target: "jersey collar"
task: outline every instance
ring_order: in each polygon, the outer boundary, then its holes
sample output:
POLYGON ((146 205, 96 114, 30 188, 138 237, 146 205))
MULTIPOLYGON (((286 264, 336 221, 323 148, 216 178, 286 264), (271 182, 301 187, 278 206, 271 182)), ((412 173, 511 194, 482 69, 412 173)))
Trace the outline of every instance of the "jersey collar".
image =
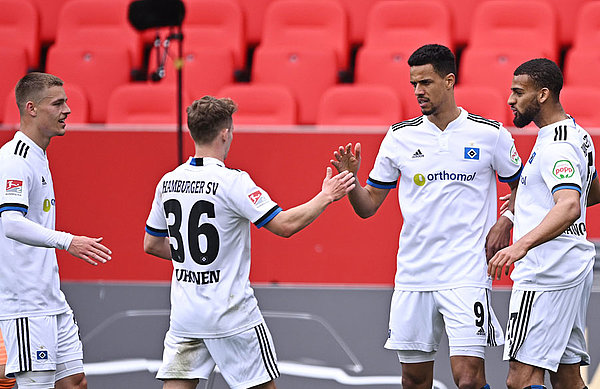
POLYGON ((223 162, 215 158, 209 157, 190 157, 188 160, 187 164, 189 165, 196 166, 201 166, 216 165, 221 167, 225 167, 224 166, 223 162))
POLYGON ((45 151, 39 146, 30 138, 24 133, 21 131, 17 131, 15 134, 14 138, 23 142, 29 146, 30 148, 29 153, 33 153, 41 158, 45 160, 47 159, 45 151))
POLYGON ((552 123, 541 128, 540 129, 538 133, 538 138, 554 137, 555 133, 555 129, 556 127, 561 125, 571 127, 575 127, 575 122, 573 118, 569 116, 568 118, 552 123))
POLYGON ((466 120, 468 113, 466 110, 461 107, 457 107, 461 110, 459 116, 448 124, 445 130, 442 130, 429 120, 427 115, 423 115, 424 122, 428 124, 429 127, 441 132, 447 131, 457 127, 460 127, 465 120, 466 120))

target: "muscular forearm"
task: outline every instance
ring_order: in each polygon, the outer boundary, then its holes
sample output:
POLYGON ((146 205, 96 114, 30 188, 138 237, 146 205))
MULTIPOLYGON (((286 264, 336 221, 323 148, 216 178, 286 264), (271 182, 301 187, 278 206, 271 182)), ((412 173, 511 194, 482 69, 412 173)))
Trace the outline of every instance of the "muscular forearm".
POLYGON ((358 185, 348 194, 348 198, 356 214, 362 218, 367 218, 374 215, 385 197, 386 191, 382 198, 372 190, 372 187, 368 186, 363 187, 358 185))
POLYGON ((24 217, 22 213, 18 211, 4 211, 0 218, 6 237, 31 246, 49 248, 68 249, 74 236, 65 232, 57 231, 46 228, 24 217))
POLYGON ((315 220, 334 200, 325 193, 321 192, 312 199, 305 203, 281 212, 275 216, 275 218, 265 226, 268 230, 282 237, 289 237, 303 229, 315 220))
POLYGON ((159 237, 151 235, 146 232, 144 239, 144 251, 147 253, 164 259, 171 260, 171 253, 169 241, 169 237, 159 237))

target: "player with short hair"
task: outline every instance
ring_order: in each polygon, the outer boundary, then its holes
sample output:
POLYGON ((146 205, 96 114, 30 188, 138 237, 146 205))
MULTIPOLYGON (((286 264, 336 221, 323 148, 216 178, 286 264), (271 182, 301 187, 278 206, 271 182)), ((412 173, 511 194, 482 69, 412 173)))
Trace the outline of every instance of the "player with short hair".
POLYGON ((224 163, 233 138, 233 115, 238 106, 230 99, 204 96, 187 108, 188 126, 195 145, 195 156, 169 173, 165 174, 158 184, 146 228, 144 247, 146 252, 165 259, 172 259, 174 269, 172 277, 170 327, 165 337, 163 361, 156 378, 163 380, 165 389, 195 388, 200 379, 207 379, 216 365, 231 388, 248 388, 275 389, 274 381, 279 375, 273 341, 260 311, 249 282, 250 260, 250 224, 266 229, 280 236, 289 237, 315 220, 329 204, 341 198, 355 186, 352 173, 344 172, 332 177, 332 169, 328 166, 321 192, 308 202, 287 210, 282 210, 263 189, 257 186, 246 172, 226 167, 224 163))
MULTIPOLYGON (((356 213, 363 218, 372 217, 399 180, 399 203, 404 221, 400 235, 394 291, 391 304, 388 340, 385 347, 396 351, 402 366, 402 385, 404 389, 432 388, 434 359, 444 329, 449 338, 450 358, 454 381, 459 388, 488 388, 485 377, 484 358, 485 346, 502 344, 502 333, 490 303, 491 278, 487 274, 486 258, 490 258, 497 250, 508 245, 512 224, 507 216, 497 221, 496 176, 513 190, 517 184, 522 165, 510 133, 498 122, 470 113, 456 105, 454 94, 456 71, 454 54, 446 47, 433 44, 418 48, 409 58, 410 79, 423 116, 391 125, 383 141, 365 187, 358 185, 347 195, 356 213)), ((358 142, 352 151, 352 144, 339 148, 334 154, 333 165, 339 170, 349 170, 356 174, 360 166, 361 146, 358 142)))
POLYGON ((510 389, 543 388, 545 370, 549 371, 553 388, 581 389, 586 386, 580 375, 580 365, 588 365, 590 360, 585 341, 586 312, 592 285, 595 246, 586 239, 586 207, 600 201, 600 188, 595 167, 595 151, 591 136, 564 111, 560 102, 563 77, 559 67, 551 60, 540 58, 525 62, 515 70, 508 102, 513 112, 515 126, 523 127, 533 121, 539 129, 536 142, 522 173, 514 205, 515 211, 513 245, 500 251, 489 261, 489 275, 500 278, 503 269, 508 275, 509 265, 516 264, 511 276, 513 282, 504 354, 504 359, 510 361, 507 385, 510 389))
POLYGON ((55 201, 52 178, 46 153, 51 138, 65 134, 65 121, 70 113, 62 80, 55 76, 43 73, 29 73, 18 82, 15 89, 16 100, 20 111, 20 130, 0 150, 0 326, 7 352, 6 374, 15 376, 19 388, 87 388, 83 370, 82 347, 73 313, 61 290, 55 249, 63 249, 93 265, 110 260, 110 250, 100 243, 103 239, 78 236, 55 230, 55 201))

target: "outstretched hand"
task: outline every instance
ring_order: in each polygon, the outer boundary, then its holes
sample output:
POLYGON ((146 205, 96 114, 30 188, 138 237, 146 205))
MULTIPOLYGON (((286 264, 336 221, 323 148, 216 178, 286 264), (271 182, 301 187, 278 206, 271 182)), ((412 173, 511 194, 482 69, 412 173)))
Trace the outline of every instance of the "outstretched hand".
POLYGON ((361 143, 356 143, 353 153, 352 151, 352 143, 348 143, 345 147, 340 146, 338 150, 334 152, 334 159, 330 160, 331 163, 337 170, 340 173, 344 171, 348 171, 355 175, 358 171, 360 167, 361 157, 361 143))
POLYGON ((355 178, 353 174, 348 171, 344 171, 332 177, 333 173, 331 167, 327 167, 326 175, 322 185, 322 192, 330 197, 332 201, 336 201, 344 197, 349 192, 354 189, 355 185, 355 178))
POLYGON ((100 243, 104 238, 93 238, 82 236, 74 236, 74 237, 67 251, 72 255, 78 258, 82 259, 88 263, 97 266, 98 262, 105 263, 111 259, 110 254, 112 254, 111 250, 100 243))

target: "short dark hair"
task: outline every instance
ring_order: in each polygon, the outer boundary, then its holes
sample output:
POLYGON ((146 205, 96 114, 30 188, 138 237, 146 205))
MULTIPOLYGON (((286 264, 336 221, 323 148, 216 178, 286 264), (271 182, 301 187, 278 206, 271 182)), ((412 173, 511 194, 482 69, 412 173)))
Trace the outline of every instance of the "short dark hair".
POLYGON ((233 121, 232 116, 237 110, 237 106, 234 101, 229 98, 216 98, 212 96, 205 96, 193 102, 187 109, 187 122, 190 133, 194 141, 201 144, 210 143, 218 134, 222 129, 231 127, 233 121))
POLYGON ((528 75, 532 80, 534 85, 537 89, 548 88, 557 99, 563 86, 563 76, 561 71, 557 64, 551 60, 544 58, 537 58, 528 61, 520 65, 514 72, 514 76, 523 75, 528 75))
POLYGON ((20 111, 23 112, 27 101, 39 102, 42 97, 43 99, 42 92, 49 88, 55 86, 63 86, 64 82, 59 78, 51 74, 38 72, 31 72, 20 79, 16 85, 15 90, 16 103, 20 111))
POLYGON ((443 77, 451 73, 456 74, 456 63, 455 56, 449 48, 445 46, 437 44, 428 44, 419 48, 411 54, 408 60, 408 66, 420 66, 430 64, 432 65, 436 73, 443 77))

